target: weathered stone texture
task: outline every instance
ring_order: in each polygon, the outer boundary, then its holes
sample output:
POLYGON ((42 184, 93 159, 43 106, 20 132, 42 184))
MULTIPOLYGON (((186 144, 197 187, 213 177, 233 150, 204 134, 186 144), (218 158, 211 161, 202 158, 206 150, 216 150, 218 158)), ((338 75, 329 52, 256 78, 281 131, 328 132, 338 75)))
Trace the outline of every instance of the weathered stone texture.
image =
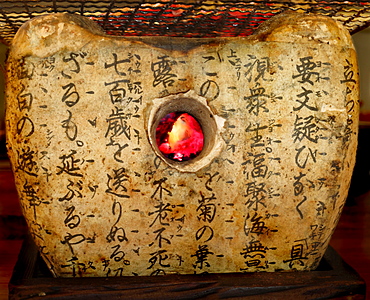
POLYGON ((316 267, 326 249, 344 204, 354 163, 358 128, 358 72, 355 51, 348 33, 332 19, 312 15, 284 14, 265 23, 255 35, 247 38, 191 39, 150 37, 134 38, 118 38, 104 35, 96 25, 78 16, 55 14, 34 19, 24 25, 16 35, 9 55, 7 75, 7 113, 6 120, 9 156, 12 162, 21 204, 33 237, 42 255, 55 276, 97 276, 152 275, 179 273, 276 271, 281 270, 309 270, 316 267), (153 140, 153 128, 163 112, 177 101, 179 109, 190 112, 200 121, 206 137, 206 150, 193 161, 176 163, 162 157, 153 140))

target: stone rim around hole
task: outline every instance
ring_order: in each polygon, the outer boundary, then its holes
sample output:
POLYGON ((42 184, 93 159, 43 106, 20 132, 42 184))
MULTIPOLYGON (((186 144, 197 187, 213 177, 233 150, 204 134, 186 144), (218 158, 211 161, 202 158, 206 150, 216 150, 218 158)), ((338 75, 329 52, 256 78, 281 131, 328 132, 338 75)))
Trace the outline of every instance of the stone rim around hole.
POLYGON ((191 90, 185 93, 174 94, 159 98, 153 99, 151 106, 148 108, 146 116, 148 139, 156 155, 169 166, 176 169, 181 172, 195 172, 208 165, 218 156, 225 147, 225 143, 221 136, 225 120, 213 113, 207 102, 207 99, 198 95, 195 91, 191 90), (185 161, 177 161, 166 157, 158 148, 156 140, 156 129, 161 119, 171 112, 182 112, 187 113, 196 119, 202 129, 204 138, 202 151, 195 158, 185 161))

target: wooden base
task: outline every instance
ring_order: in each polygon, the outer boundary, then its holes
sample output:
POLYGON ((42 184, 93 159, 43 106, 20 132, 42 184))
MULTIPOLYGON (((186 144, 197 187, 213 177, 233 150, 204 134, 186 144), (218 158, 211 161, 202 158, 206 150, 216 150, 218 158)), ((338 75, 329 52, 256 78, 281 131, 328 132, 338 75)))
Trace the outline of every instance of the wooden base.
POLYGON ((83 278, 53 278, 39 254, 31 239, 26 239, 23 245, 9 285, 9 299, 95 299, 115 299, 119 298, 126 299, 196 299, 203 298, 212 299, 216 298, 261 299, 365 299, 366 285, 363 279, 347 264, 341 258, 332 248, 328 249, 317 270, 308 272, 245 273, 192 275, 174 275, 150 277, 83 278))

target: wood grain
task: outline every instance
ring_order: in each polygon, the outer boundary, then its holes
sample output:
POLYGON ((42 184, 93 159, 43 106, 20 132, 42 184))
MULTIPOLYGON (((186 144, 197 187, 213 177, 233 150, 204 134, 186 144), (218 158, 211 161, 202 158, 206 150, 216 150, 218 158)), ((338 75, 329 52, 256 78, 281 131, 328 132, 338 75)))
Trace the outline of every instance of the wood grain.
POLYGON ((334 298, 365 299, 365 284, 352 268, 348 266, 332 248, 328 249, 318 269, 310 272, 242 273, 191 275, 173 275, 169 276, 98 278, 53 278, 51 274, 38 256, 37 249, 31 239, 27 239, 23 245, 10 285, 10 299, 26 299, 32 297, 36 299, 44 297, 51 299, 74 299, 78 298, 91 299, 101 298, 105 299, 112 298, 139 299, 197 299, 201 298, 210 299, 220 298, 225 299, 237 298, 250 299, 285 299, 294 297, 298 299, 330 299, 334 298))

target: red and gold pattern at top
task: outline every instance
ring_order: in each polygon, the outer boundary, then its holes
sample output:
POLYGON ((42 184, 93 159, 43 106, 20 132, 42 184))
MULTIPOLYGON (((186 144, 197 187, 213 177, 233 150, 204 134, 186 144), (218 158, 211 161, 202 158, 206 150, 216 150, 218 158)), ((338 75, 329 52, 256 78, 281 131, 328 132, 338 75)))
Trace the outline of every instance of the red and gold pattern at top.
POLYGON ((346 1, 342 0, 332 1, 297 0, 283 1, 279 0, 271 1, 241 1, 223 0, 219 1, 173 0, 147 1, 137 0, 115 1, 111 0, 57 1, 14 0, 10 1, 0 0, 0 41, 6 44, 10 44, 13 37, 22 24, 32 18, 51 13, 71 13, 85 16, 96 22, 104 29, 107 34, 117 36, 163 36, 196 38, 248 36, 252 34, 261 23, 286 10, 323 15, 331 17, 343 24, 352 34, 366 28, 370 23, 370 2, 364 1, 346 1))

